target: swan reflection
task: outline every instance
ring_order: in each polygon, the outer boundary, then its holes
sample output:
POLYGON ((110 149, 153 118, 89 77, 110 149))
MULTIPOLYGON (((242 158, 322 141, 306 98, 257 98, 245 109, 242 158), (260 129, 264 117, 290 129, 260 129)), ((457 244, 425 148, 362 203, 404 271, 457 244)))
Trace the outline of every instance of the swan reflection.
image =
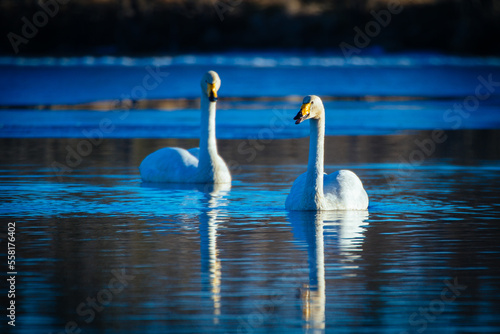
POLYGON ((309 277, 309 283, 303 285, 300 290, 301 306, 305 329, 307 333, 324 333, 325 327, 325 305, 326 301, 325 292, 325 231, 328 235, 327 240, 328 253, 330 256, 332 249, 337 255, 342 268, 348 270, 353 268, 352 262, 359 257, 359 248, 364 237, 364 225, 368 215, 368 211, 290 211, 287 215, 292 226, 294 237, 301 243, 307 245, 308 253, 309 277), (335 236, 333 246, 330 242, 330 235, 335 236))
POLYGON ((218 258, 217 239, 217 228, 220 221, 221 209, 216 209, 225 205, 225 197, 231 186, 227 184, 216 184, 211 191, 206 192, 204 201, 206 202, 200 216, 200 227, 199 225, 200 237, 201 269, 201 283, 203 292, 209 291, 213 309, 213 323, 218 325, 221 312, 221 298, 220 294, 221 288, 221 264, 218 258))
POLYGON ((213 310, 213 323, 218 325, 221 312, 221 299, 220 295, 221 287, 221 263, 218 258, 217 239, 217 229, 219 224, 227 215, 223 213, 223 209, 227 204, 227 195, 231 188, 231 183, 211 184, 202 184, 188 183, 184 184, 168 183, 142 183, 141 187, 153 188, 161 190, 168 190, 161 196, 175 196, 179 198, 180 210, 182 205, 188 205, 195 200, 196 206, 200 206, 201 210, 198 216, 199 222, 200 246, 201 270, 201 287, 203 296, 209 296, 211 307, 213 310))

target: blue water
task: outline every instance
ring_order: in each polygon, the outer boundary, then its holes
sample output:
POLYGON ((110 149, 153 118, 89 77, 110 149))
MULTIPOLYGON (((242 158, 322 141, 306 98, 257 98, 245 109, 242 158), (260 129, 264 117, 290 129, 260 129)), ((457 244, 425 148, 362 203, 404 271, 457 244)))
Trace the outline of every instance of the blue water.
MULTIPOLYGON (((42 112, 38 110, 10 110, 2 110, 2 127, 0 131, 4 137, 42 137, 55 138, 59 137, 82 138, 95 135, 111 138, 195 138, 199 135, 200 109, 150 110, 122 110, 100 111, 78 110, 49 110, 42 112)), ((326 116, 329 121, 326 127, 326 135, 369 135, 398 133, 407 130, 442 129, 446 130, 465 129, 494 129, 500 127, 500 100, 492 98, 471 112, 465 110, 463 115, 453 111, 453 104, 461 105, 463 101, 457 99, 442 101, 375 101, 371 102, 351 101, 325 101, 326 116)), ((299 98, 292 102, 261 102, 257 103, 249 101, 231 102, 220 101, 217 116, 217 136, 221 139, 242 139, 254 137, 265 140, 304 137, 308 135, 308 126, 298 127, 290 121, 295 115, 300 104, 299 98)))
POLYGON ((500 58, 469 58, 428 54, 406 54, 389 56, 345 58, 337 55, 314 56, 273 53, 260 55, 234 53, 213 55, 195 55, 134 59, 135 58, 91 57, 63 59, 55 58, 0 58, 0 67, 2 74, 0 78, 0 105, 71 104, 107 100, 130 98, 140 99, 191 98, 199 97, 199 79, 209 69, 217 70, 223 80, 219 94, 224 97, 267 97, 302 96, 309 94, 324 96, 344 96, 348 97, 371 96, 448 97, 462 98, 474 94, 480 77, 487 79, 491 75, 496 83, 500 74, 500 58))
MULTIPOLYGON (((500 333, 500 243, 500 86, 466 114, 446 113, 457 104, 465 106, 481 83, 479 77, 500 81, 499 58, 465 58, 437 55, 412 54, 345 59, 333 55, 247 54, 144 58, 0 58, 0 151, 0 218, 2 226, 16 221, 16 328, 8 327, 5 316, 0 323, 1 333, 61 333, 73 330, 91 333, 500 333), (371 200, 368 212, 295 213, 284 210, 284 202, 294 179, 307 168, 308 126, 292 124, 303 94, 322 94, 327 110, 326 173, 347 167, 360 176, 371 200), (216 69, 223 79, 217 115, 218 151, 230 166, 234 181, 231 187, 215 187, 142 184, 137 167, 146 155, 164 146, 197 147, 199 112, 196 107, 200 76, 207 67, 216 69), (148 66, 158 66, 170 74, 154 89, 147 91, 147 103, 128 110, 115 101, 141 84, 148 66)), ((0 258, 6 259, 6 229, 2 229, 0 258)))

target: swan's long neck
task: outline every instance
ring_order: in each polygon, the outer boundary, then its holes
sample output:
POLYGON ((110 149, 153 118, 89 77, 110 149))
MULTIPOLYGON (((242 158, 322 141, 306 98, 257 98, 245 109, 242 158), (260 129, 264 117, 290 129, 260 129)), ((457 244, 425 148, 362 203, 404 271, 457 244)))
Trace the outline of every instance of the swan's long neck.
POLYGON ((216 102, 210 102, 205 94, 202 94, 201 101, 201 128, 200 145, 199 168, 204 169, 213 166, 214 161, 218 154, 217 150, 216 141, 215 127, 216 107, 216 102))
POLYGON ((313 196, 316 202, 321 201, 324 195, 323 190, 324 164, 324 142, 325 122, 323 117, 316 119, 310 119, 310 142, 308 163, 307 176, 306 180, 307 184, 308 194, 305 196, 313 196))

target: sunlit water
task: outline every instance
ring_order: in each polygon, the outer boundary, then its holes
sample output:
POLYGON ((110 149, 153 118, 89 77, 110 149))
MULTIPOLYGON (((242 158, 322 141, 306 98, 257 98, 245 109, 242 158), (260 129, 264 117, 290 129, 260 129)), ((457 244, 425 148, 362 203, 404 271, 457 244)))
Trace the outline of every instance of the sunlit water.
MULTIPOLYGON (((217 132, 219 152, 231 166, 234 181, 231 187, 218 187, 142 184, 137 167, 146 155, 163 146, 195 147, 199 114, 195 108, 99 111, 1 110, 0 215, 2 226, 16 220, 17 271, 16 292, 17 315, 15 328, 8 327, 4 317, 0 328, 19 333, 61 333, 81 330, 87 333, 500 333, 500 143, 498 95, 483 102, 471 116, 448 122, 443 116, 447 109, 465 100, 462 94, 444 99, 372 101, 336 100, 327 101, 326 173, 347 167, 359 174, 371 199, 368 212, 287 212, 283 204, 294 179, 306 169, 308 144, 306 125, 294 126, 292 119, 301 99, 285 97, 283 90, 276 100, 253 99, 225 101, 221 95, 217 132), (84 133, 100 130, 104 138, 87 139, 84 133), (104 118, 112 120, 113 129, 98 126, 104 118), (435 129, 446 130, 436 137, 435 129)), ((479 72, 496 73, 499 65, 492 60, 479 64, 460 64, 471 78, 479 72)), ((278 58, 271 71, 291 65, 278 58)), ((477 81, 462 82, 472 95, 477 81)), ((50 64, 34 64, 36 71, 45 71, 50 64)), ((429 65, 417 57, 413 67, 429 65)), ((242 65, 238 64, 248 71, 255 65, 242 65)))

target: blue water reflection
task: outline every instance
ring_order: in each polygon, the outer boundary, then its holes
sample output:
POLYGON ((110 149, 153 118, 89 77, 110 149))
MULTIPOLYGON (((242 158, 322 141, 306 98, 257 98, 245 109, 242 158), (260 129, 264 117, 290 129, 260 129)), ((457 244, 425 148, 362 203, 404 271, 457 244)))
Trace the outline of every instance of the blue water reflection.
MULTIPOLYGON (((20 267, 18 302, 20 333, 62 332, 68 322, 73 321, 85 332, 155 333, 204 332, 230 333, 297 332, 384 332, 393 333, 442 332, 460 333, 468 326, 491 332, 500 328, 496 311, 499 304, 498 235, 500 169, 495 161, 470 167, 445 164, 420 166, 387 182, 386 174, 397 175, 399 164, 366 164, 356 166, 356 172, 363 180, 373 203, 367 212, 296 213, 283 210, 283 203, 294 176, 301 173, 306 166, 247 165, 241 168, 232 187, 195 187, 141 184, 136 167, 78 170, 62 182, 38 166, 23 166, 24 175, 15 174, 13 168, 5 165, 2 174, 2 220, 18 220, 20 267), (96 302, 95 317, 90 321, 91 300, 109 286, 117 271, 129 276, 128 285, 105 305, 96 302)), ((349 166, 327 165, 327 171, 349 166)))

